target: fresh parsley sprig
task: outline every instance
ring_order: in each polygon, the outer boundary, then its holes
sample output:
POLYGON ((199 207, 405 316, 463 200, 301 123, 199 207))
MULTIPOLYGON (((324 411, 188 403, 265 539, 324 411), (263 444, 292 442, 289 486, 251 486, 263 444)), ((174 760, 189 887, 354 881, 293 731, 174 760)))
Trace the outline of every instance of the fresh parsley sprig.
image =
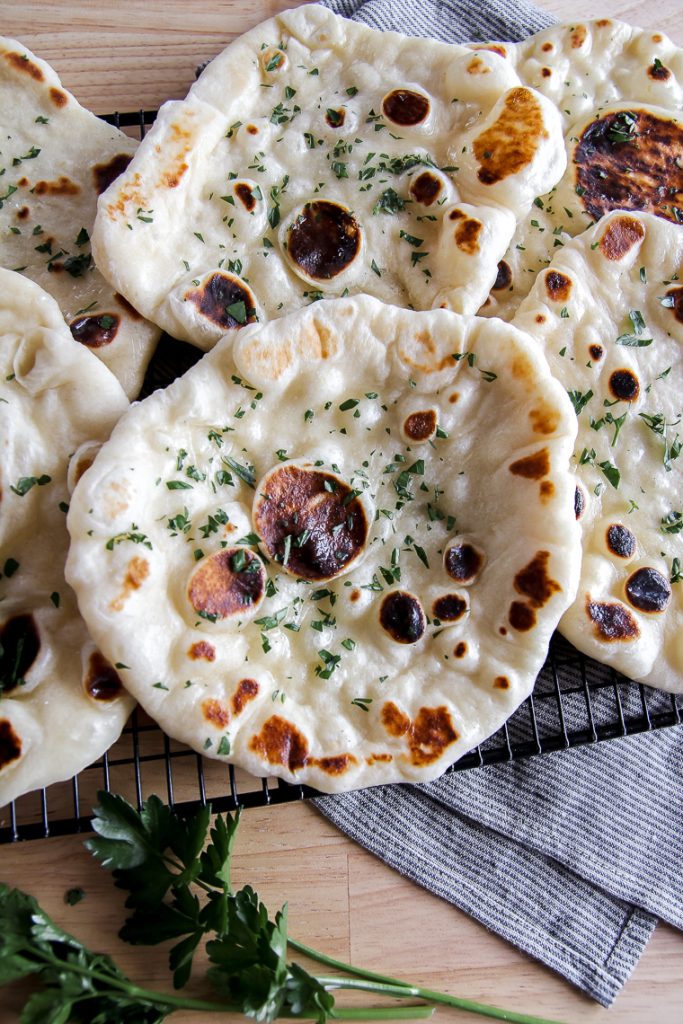
POLYGON ((212 1002, 146 990, 129 980, 109 957, 93 953, 51 921, 32 897, 0 884, 0 985, 35 973, 44 987, 29 997, 22 1013, 22 1024, 95 1024, 159 1024, 176 1009, 217 1012, 239 1012, 266 1024, 279 1018, 309 1019, 324 1024, 328 1019, 365 1021, 415 1019, 430 1017, 438 1004, 517 1024, 554 1024, 542 1019, 499 1009, 419 987, 329 958, 288 935, 286 905, 273 918, 250 885, 233 892, 229 868, 240 814, 217 816, 211 825, 211 807, 202 807, 193 817, 183 817, 156 797, 149 797, 139 812, 120 796, 101 791, 93 825, 96 836, 86 842, 88 848, 113 874, 117 885, 128 892, 126 906, 133 911, 120 933, 123 940, 141 945, 179 939, 168 955, 176 989, 189 980, 194 952, 205 937, 210 966, 206 975, 222 1002, 212 1002), (348 988, 401 1001, 398 1005, 357 1009, 337 1007, 332 992, 348 988), (287 957, 290 948, 338 973, 315 976, 287 957))

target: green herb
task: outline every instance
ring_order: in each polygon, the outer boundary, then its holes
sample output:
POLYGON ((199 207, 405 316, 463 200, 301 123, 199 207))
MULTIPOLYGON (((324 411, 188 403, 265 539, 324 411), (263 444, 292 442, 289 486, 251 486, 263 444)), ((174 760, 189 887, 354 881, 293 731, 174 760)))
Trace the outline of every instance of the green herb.
POLYGON ((85 892, 80 886, 68 889, 64 895, 64 903, 70 906, 74 906, 83 900, 85 896, 85 892))
POLYGON ((567 392, 570 399, 574 407, 576 415, 579 416, 581 412, 593 396, 592 389, 583 394, 577 390, 572 390, 567 392))
POLYGON ((672 563, 672 569, 670 577, 670 583, 675 584, 683 581, 683 574, 681 571, 681 563, 680 558, 674 556, 672 563))
POLYGON ((9 557, 6 560, 3 567, 2 574, 4 577, 9 578, 14 575, 16 571, 20 568, 20 563, 13 558, 9 557))
POLYGON ((369 712, 369 706, 373 700, 372 698, 355 698, 351 701, 351 705, 357 707, 362 711, 369 712))
POLYGON ((256 481, 253 467, 244 466, 229 456, 224 456, 223 460, 243 482, 253 489, 255 486, 256 481))
POLYGON ((411 245, 418 248, 424 243, 424 239, 418 238, 400 229, 399 233, 399 237, 407 241, 411 245))
POLYGON ((622 111, 613 118, 607 130, 607 136, 608 140, 612 145, 616 145, 628 142, 632 142, 637 135, 636 129, 637 123, 637 116, 633 112, 627 111, 622 111))
POLYGON ((607 460, 598 464, 604 474, 609 482, 615 489, 618 488, 620 480, 620 472, 617 467, 607 460))
POLYGON ((662 532, 670 534, 675 534, 681 532, 683 529, 683 513, 679 511, 671 511, 660 520, 662 532))
POLYGON ((88 232, 83 226, 79 232, 75 240, 75 244, 80 247, 86 244, 90 241, 90 237, 88 232))
POLYGON ((624 346, 637 347, 647 347, 652 344, 653 338, 641 338, 636 334, 630 334, 626 333, 617 337, 615 344, 624 346))
POLYGON ((167 481, 166 485, 169 490, 192 489, 193 485, 181 480, 170 480, 172 481, 167 481))
MULTIPOLYGON (((90 253, 83 253, 77 256, 70 256, 65 260, 63 265, 65 270, 73 277, 79 277, 92 267, 92 257, 90 253)), ((47 269, 51 269, 49 265, 47 269)))
POLYGON ((44 474, 39 477, 23 477, 18 480, 16 485, 10 485, 10 490, 19 496, 23 497, 35 486, 44 486, 51 482, 51 476, 44 474))
POLYGON ((401 212, 405 207, 406 203, 392 187, 383 191, 372 210, 373 216, 381 212, 392 215, 401 212))
POLYGON ((121 532, 108 540, 105 545, 106 549, 111 551, 117 545, 125 541, 129 541, 133 543, 138 543, 152 551, 152 544, 144 533, 139 532, 138 527, 132 522, 130 531, 121 532))

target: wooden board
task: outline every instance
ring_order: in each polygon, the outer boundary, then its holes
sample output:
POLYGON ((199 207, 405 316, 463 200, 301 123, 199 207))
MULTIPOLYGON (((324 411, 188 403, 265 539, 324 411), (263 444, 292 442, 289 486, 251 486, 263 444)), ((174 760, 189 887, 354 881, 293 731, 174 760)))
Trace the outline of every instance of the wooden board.
MULTIPOLYGON (((235 884, 252 883, 273 911, 288 900, 292 934, 331 955, 458 995, 577 1024, 679 1024, 683 1018, 683 934, 660 925, 634 974, 611 1011, 605 1011, 548 971, 444 902, 423 891, 350 842, 305 803, 247 811, 243 818, 235 861, 235 884)), ((197 0, 149 0, 106 4, 101 0, 82 2, 0 3, 0 29, 52 63, 76 98, 97 112, 155 108, 166 99, 181 97, 193 79, 197 63, 218 53, 230 39, 292 3, 281 0, 244 0, 240 2, 197 0)), ((0 879, 34 893, 54 918, 92 947, 113 953, 123 969, 142 985, 168 987, 164 948, 143 949, 127 947, 115 937, 124 917, 123 896, 83 848, 81 836, 0 846, 0 879), (74 908, 64 905, 64 893, 73 886, 84 887, 86 898, 74 908)), ((576 1, 569 7, 559 0, 544 0, 540 5, 561 18, 619 17, 644 27, 661 28, 683 46, 683 0, 634 0, 576 1)), ((0 1024, 15 1023, 25 990, 16 986, 0 995, 0 1024)), ((467 1023, 481 1018, 440 1009, 436 1020, 467 1023)), ((177 1024, 195 1024, 200 1016, 181 1012, 177 1024)), ((234 1019, 207 1014, 207 1024, 234 1019)))

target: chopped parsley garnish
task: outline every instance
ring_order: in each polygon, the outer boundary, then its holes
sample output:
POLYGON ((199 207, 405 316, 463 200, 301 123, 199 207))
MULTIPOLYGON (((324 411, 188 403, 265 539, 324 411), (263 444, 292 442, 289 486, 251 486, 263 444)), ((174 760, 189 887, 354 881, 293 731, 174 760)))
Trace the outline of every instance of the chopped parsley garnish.
POLYGON ((35 486, 44 486, 50 483, 52 478, 48 474, 44 474, 39 477, 23 477, 18 480, 16 484, 10 487, 11 491, 22 497, 30 491, 35 486))
POLYGON ((132 523, 129 531, 123 531, 112 537, 106 542, 105 547, 108 550, 113 550, 115 546, 125 541, 140 544, 150 550, 152 550, 152 545, 146 534, 140 532, 136 524, 132 523))

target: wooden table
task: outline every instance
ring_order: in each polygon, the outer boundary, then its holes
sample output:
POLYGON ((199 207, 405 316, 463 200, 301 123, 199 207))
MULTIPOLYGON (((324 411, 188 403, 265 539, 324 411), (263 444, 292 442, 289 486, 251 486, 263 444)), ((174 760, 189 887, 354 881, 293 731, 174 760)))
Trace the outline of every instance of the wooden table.
MULTIPOLYGON (((683 1017, 683 934, 659 925, 634 975, 610 1012, 603 1010, 546 969, 538 965, 452 907, 414 886, 345 838, 305 803, 250 810, 243 817, 235 860, 235 883, 252 882, 272 910, 288 900, 292 934, 329 954, 435 988, 514 1009, 576 1023, 679 1024, 683 1017)), ((215 54, 236 35, 293 3, 280 0, 171 0, 35 2, 0 4, 0 31, 19 39, 55 67, 66 87, 95 112, 157 107, 164 99, 183 96, 193 79, 196 63, 215 54)), ((165 951, 127 947, 114 936, 123 919, 123 897, 83 848, 81 837, 67 837, 0 847, 0 877, 36 895, 49 913, 93 948, 108 950, 134 979, 153 988, 166 985, 165 951), (72 886, 82 886, 87 896, 76 907, 65 906, 63 895, 72 886)), ((683 46, 683 0, 604 0, 600 6, 595 0, 541 0, 540 5, 561 18, 619 17, 644 27, 661 28, 683 46)), ((0 1001, 0 1024, 17 1021, 22 989, 4 989, 0 1001)), ((466 1022, 481 1018, 440 1009, 437 1020, 466 1022)), ((172 1019, 189 1024, 199 1017, 182 1012, 172 1019)), ((207 1024, 217 1024, 217 1018, 206 1016, 207 1024)))

